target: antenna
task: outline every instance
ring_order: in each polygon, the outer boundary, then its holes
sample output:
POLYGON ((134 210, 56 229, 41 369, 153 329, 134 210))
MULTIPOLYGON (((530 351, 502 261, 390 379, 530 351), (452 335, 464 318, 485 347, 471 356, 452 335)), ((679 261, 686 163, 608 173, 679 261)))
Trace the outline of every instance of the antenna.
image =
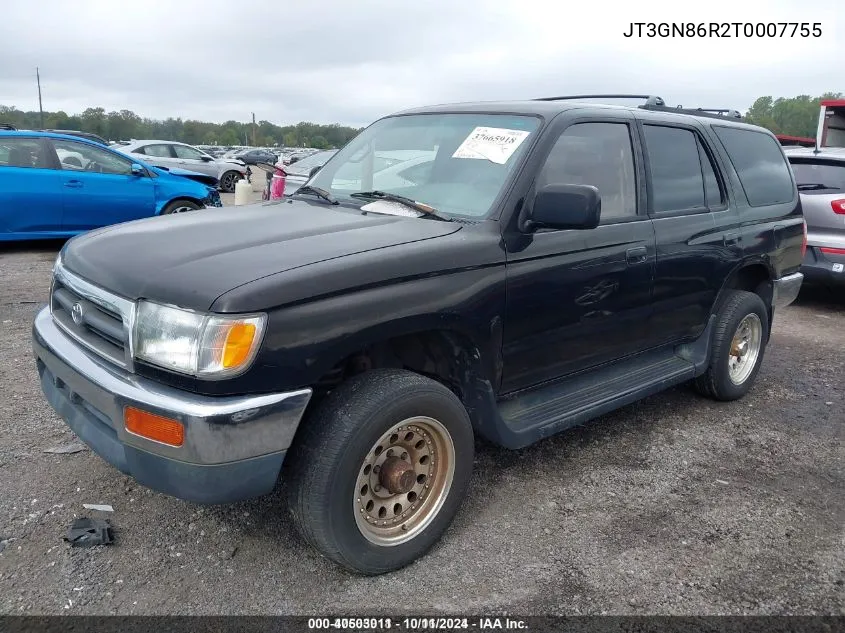
POLYGON ((40 128, 44 130, 44 117, 42 104, 42 100, 40 80, 40 74, 38 66, 36 69, 38 92, 39 107, 40 119, 40 128))

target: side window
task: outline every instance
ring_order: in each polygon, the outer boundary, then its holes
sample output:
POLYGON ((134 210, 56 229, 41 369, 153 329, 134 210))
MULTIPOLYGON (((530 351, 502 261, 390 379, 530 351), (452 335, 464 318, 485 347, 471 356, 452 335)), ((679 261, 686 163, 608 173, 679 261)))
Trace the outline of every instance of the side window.
POLYGON ((165 144, 157 144, 155 145, 148 145, 143 147, 143 153, 148 156, 160 158, 172 158, 172 155, 170 151, 170 146, 165 144))
POLYGON ((203 154, 194 148, 182 145, 173 145, 173 148, 177 157, 181 159, 186 159, 201 160, 203 155, 203 154))
POLYGON ((601 196, 601 215, 602 221, 636 216, 636 186, 632 146, 629 128, 625 123, 576 123, 567 128, 558 139, 548 156, 537 179, 537 187, 549 184, 582 184, 596 186, 601 196))
POLYGON ((711 208, 720 206, 725 203, 725 197, 720 185, 713 162, 708 153, 702 145, 699 138, 698 143, 699 153, 704 179, 706 205, 711 208))
POLYGON ((644 125, 645 144, 651 173, 652 195, 652 208, 654 212, 679 211, 698 208, 705 208, 705 189, 698 143, 695 133, 685 129, 652 125, 644 125))
POLYGON ((132 153, 142 155, 146 155, 146 147, 142 146, 133 150, 132 153))
POLYGON ((64 170, 81 171, 109 174, 126 175, 131 173, 131 161, 107 150, 82 143, 55 139, 52 142, 64 170))
POLYGON ((779 143, 768 134, 748 129, 713 126, 714 131, 724 146, 737 173, 749 204, 753 207, 790 202, 794 199, 793 184, 789 167, 782 153, 779 143))
POLYGON ((48 168, 47 157, 43 151, 40 141, 36 138, 14 137, 4 137, 0 139, 0 167, 48 168))

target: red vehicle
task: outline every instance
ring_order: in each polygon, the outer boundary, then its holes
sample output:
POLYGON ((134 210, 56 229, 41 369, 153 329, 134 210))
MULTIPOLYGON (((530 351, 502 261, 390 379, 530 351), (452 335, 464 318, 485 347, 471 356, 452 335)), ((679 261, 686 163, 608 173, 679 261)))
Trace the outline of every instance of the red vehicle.
POLYGON ((817 139, 810 137, 806 137, 787 135, 775 135, 781 145, 787 147, 814 147, 817 139))

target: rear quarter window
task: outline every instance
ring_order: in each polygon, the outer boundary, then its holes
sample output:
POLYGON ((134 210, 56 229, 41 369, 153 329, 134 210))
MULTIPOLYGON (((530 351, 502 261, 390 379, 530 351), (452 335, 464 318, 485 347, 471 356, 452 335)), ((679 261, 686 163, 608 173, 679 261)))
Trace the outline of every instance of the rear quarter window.
POLYGON ((713 126, 714 131, 724 147, 736 171, 750 206, 754 207, 786 203, 794 200, 793 182, 789 167, 782 153, 781 148, 776 139, 765 133, 747 129, 713 126))

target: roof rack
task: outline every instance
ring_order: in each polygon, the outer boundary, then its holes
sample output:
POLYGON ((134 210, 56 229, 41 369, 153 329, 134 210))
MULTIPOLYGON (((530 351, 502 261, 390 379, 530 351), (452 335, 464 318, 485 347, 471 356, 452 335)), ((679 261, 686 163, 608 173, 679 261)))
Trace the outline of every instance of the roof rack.
POLYGON ((729 118, 742 119, 743 117, 739 111, 732 109, 693 108, 684 108, 680 105, 674 107, 666 106, 662 104, 651 104, 647 103, 638 107, 642 109, 654 111, 679 113, 697 116, 702 116, 714 118, 729 118))
POLYGON ((646 106, 654 106, 661 107, 665 106, 665 102, 661 97, 653 95, 614 94, 586 94, 584 95, 572 95, 552 97, 544 97, 532 99, 536 101, 550 101, 569 100, 592 99, 646 99, 646 106))
POLYGON ((14 131, 18 129, 14 126, 10 124, 6 123, 0 123, 0 130, 5 130, 14 131))

